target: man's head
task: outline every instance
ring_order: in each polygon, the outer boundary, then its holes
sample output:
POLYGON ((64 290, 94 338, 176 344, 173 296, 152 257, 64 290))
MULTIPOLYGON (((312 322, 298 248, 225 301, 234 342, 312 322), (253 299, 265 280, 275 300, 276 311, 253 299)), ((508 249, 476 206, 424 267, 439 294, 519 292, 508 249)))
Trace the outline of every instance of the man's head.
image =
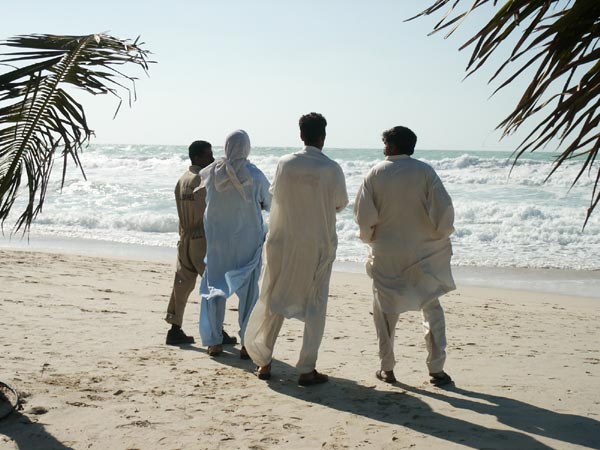
POLYGON ((211 164, 214 160, 211 143, 199 140, 194 142, 188 147, 189 153, 189 157, 193 165, 199 166, 203 168, 211 164))
POLYGON ((305 145, 315 147, 322 149, 325 141, 327 121, 322 115, 314 112, 302 116, 299 121, 300 132, 300 136, 305 145))
POLYGON ((388 156, 405 154, 408 155, 412 155, 417 141, 417 137, 413 131, 406 127, 401 126, 397 126, 383 132, 382 137, 385 146, 384 149, 384 154, 388 156))
POLYGON ((251 144, 249 136, 244 130, 238 129, 229 134, 226 138, 224 149, 225 156, 228 160, 233 161, 243 159, 247 159, 251 150, 251 144))

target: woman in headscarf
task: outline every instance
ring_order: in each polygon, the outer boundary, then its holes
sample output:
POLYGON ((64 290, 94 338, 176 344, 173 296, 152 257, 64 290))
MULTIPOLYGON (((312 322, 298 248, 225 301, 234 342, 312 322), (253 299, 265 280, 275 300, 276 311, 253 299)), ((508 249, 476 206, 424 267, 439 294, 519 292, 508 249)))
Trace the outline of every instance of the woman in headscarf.
POLYGON ((271 202, 270 185, 264 174, 253 164, 247 160, 251 149, 249 135, 244 130, 236 130, 225 139, 225 156, 204 169, 201 173, 202 185, 206 187, 206 207, 204 221, 207 246, 206 267, 201 283, 200 291, 201 297, 200 334, 203 345, 208 346, 209 356, 218 356, 222 351, 222 332, 227 298, 236 293, 239 299, 239 323, 242 348, 239 355, 243 360, 248 358, 244 343, 244 334, 249 316, 258 298, 258 281, 260 276, 262 247, 265 239, 265 232, 261 211, 270 209, 271 202))

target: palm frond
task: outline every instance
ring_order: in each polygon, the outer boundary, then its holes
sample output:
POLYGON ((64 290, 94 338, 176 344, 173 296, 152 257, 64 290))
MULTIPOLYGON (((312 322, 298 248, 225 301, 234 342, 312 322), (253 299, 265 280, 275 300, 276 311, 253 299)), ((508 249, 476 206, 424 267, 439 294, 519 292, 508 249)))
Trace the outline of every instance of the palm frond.
MULTIPOLYGON (((585 156, 580 170, 573 181, 573 186, 587 170, 595 178, 584 226, 600 201, 600 165, 597 159, 600 143, 600 0, 507 0, 498 9, 486 25, 460 48, 474 47, 466 70, 468 76, 479 70, 500 47, 512 41, 515 33, 519 33, 510 55, 500 66, 489 81, 494 80, 510 67, 517 67, 493 93, 496 93, 517 78, 526 76, 533 69, 533 75, 515 108, 497 127, 503 130, 502 138, 512 134, 525 123, 537 123, 514 152, 514 164, 527 151, 532 152, 543 148, 557 140, 559 153, 548 176, 552 176, 563 163, 578 156, 585 156), (541 120, 539 114, 546 114, 541 120)), ((428 8, 409 20, 436 13, 447 6, 446 15, 435 26, 432 33, 450 29, 446 36, 451 35, 462 21, 474 10, 485 5, 497 7, 499 0, 474 0, 468 4, 468 9, 461 13, 453 13, 462 0, 437 0, 428 8)))
POLYGON ((59 154, 63 161, 63 184, 69 159, 84 172, 79 159, 79 152, 93 133, 88 125, 84 109, 65 89, 71 85, 92 94, 111 94, 121 100, 120 92, 127 92, 129 103, 135 98, 135 77, 124 75, 119 66, 139 66, 147 73, 149 64, 148 51, 142 48, 145 43, 120 39, 104 34, 77 36, 35 34, 23 36, 17 36, 1 42, 0 46, 18 50, 0 54, 0 67, 12 67, 10 71, 0 74, 0 223, 3 227, 19 193, 22 181, 26 181, 27 193, 27 203, 15 223, 14 231, 29 229, 33 220, 42 209, 50 175, 55 159, 59 154))

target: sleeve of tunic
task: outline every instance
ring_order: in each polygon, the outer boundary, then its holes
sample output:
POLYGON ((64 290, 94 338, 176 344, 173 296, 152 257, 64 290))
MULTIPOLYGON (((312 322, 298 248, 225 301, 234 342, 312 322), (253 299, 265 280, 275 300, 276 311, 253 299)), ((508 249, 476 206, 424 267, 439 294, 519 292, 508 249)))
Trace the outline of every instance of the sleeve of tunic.
POLYGON ((374 202, 372 188, 370 181, 369 174, 363 181, 358 191, 354 208, 354 216, 359 228, 359 236, 362 241, 366 243, 370 243, 373 241, 373 237, 376 225, 378 221, 378 212, 374 202))
POLYGON ((442 238, 449 237, 454 231, 454 208, 450 197, 437 174, 433 172, 431 177, 427 200, 428 211, 430 219, 436 230, 442 238))
POLYGON ((178 216, 178 231, 181 236, 183 230, 182 228, 182 224, 183 214, 181 209, 180 192, 180 181, 178 181, 176 185, 174 190, 174 194, 176 205, 178 216))
POLYGON ((270 184, 269 192, 272 196, 275 195, 277 182, 280 172, 281 161, 278 161, 278 162, 271 186, 270 184))
POLYGON ((270 191, 270 184, 265 175, 261 172, 258 180, 259 184, 259 197, 262 210, 269 211, 271 207, 272 195, 270 191))
POLYGON ((340 212, 348 205, 349 201, 345 182, 345 178, 342 169, 338 166, 335 198, 335 202, 336 212, 340 212))

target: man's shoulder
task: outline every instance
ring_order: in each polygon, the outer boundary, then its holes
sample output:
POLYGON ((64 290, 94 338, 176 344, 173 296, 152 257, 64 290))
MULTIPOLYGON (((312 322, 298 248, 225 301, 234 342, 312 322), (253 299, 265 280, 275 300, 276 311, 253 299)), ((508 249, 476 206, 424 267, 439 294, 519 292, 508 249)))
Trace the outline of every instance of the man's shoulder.
POLYGON ((263 171, 254 164, 250 162, 248 162, 247 167, 252 177, 256 179, 266 179, 266 177, 263 171))
POLYGON ((293 167, 303 166, 308 162, 307 158, 300 151, 298 152, 292 153, 284 155, 278 160, 278 165, 281 170, 286 170, 293 167))
POLYGON ((428 170, 433 170, 432 166, 429 164, 420 159, 414 158, 410 158, 410 162, 411 160, 415 166, 418 167, 428 170))
POLYGON ((200 168, 195 166, 190 166, 184 171, 180 177, 180 180, 188 178, 191 178, 200 177, 200 168))
POLYGON ((188 179, 189 179, 192 174, 188 171, 190 170, 187 170, 181 174, 177 182, 178 185, 183 183, 188 179))
POLYGON ((367 177, 371 177, 376 176, 381 174, 387 170, 390 170, 393 166, 393 161, 390 161, 385 159, 383 160, 378 162, 373 166, 372 166, 367 175, 367 177))
POLYGON ((341 166, 335 161, 324 154, 310 154, 303 151, 298 152, 282 156, 279 161, 280 169, 285 170, 291 169, 292 170, 327 170, 341 171, 341 166))
POLYGON ((188 169, 182 174, 178 180, 176 187, 181 187, 193 185, 194 186, 201 184, 201 178, 200 174, 195 172, 188 169))
POLYGON ((248 161, 246 166, 251 173, 262 173, 262 171, 254 164, 248 161))
POLYGON ((432 171, 433 169, 429 164, 421 160, 411 157, 407 158, 392 160, 387 159, 382 161, 374 166, 373 169, 377 168, 382 169, 387 169, 391 170, 395 167, 400 166, 410 167, 412 169, 417 170, 432 171))
POLYGON ((417 159, 413 159, 411 158, 414 163, 415 170, 418 170, 423 176, 429 178, 427 179, 432 179, 437 177, 437 174, 434 168, 429 164, 421 160, 417 159))
POLYGON ((280 164, 300 159, 301 161, 303 158, 303 153, 301 150, 296 152, 286 154, 280 157, 279 162, 280 164))

